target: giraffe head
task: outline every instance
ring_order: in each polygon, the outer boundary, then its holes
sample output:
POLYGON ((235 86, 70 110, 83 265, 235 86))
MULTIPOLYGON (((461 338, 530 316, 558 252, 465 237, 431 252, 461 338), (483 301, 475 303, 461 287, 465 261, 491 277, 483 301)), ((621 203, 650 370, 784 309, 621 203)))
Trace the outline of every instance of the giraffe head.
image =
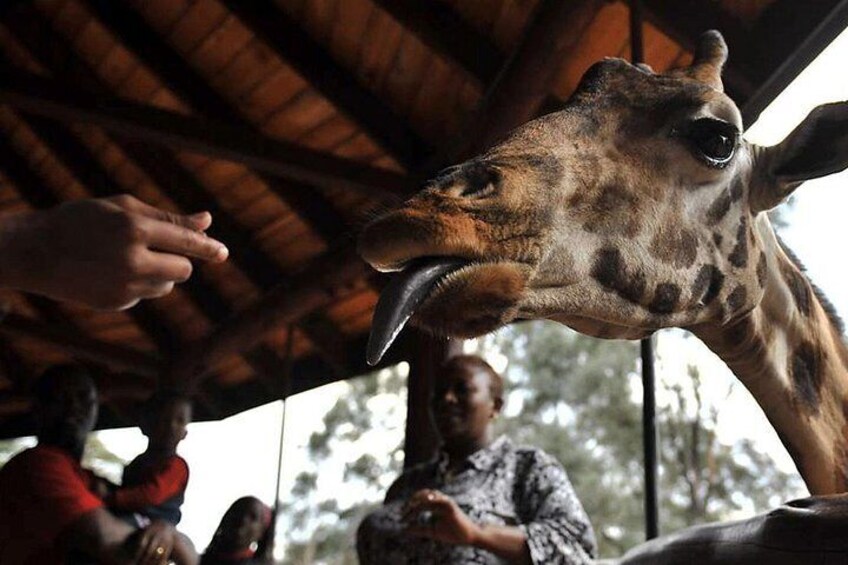
POLYGON ((371 222, 360 236, 360 253, 374 267, 382 271, 403 270, 384 292, 375 314, 372 357, 377 357, 411 314, 413 323, 440 334, 462 337, 482 335, 516 319, 550 318, 597 337, 637 339, 664 327, 710 323, 723 324, 754 308, 763 296, 766 243, 757 224, 767 223, 764 212, 780 203, 804 180, 840 170, 848 164, 848 104, 820 106, 782 144, 767 148, 753 146, 741 138, 742 117, 735 103, 723 93, 720 74, 728 52, 720 33, 708 32, 702 36, 692 66, 663 74, 613 58, 594 64, 563 109, 525 124, 484 154, 445 170, 400 208, 371 222))

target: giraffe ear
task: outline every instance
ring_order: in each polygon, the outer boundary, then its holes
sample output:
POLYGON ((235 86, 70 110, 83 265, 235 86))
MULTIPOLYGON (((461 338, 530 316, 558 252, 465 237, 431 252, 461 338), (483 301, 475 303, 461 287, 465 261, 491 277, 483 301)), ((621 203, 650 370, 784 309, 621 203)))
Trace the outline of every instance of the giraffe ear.
POLYGON ((767 210, 777 205, 804 181, 832 174, 848 168, 848 101, 817 106, 780 144, 763 149, 763 158, 758 160, 758 166, 763 167, 765 174, 760 177, 766 180, 752 195, 756 201, 751 203, 756 211, 767 210))

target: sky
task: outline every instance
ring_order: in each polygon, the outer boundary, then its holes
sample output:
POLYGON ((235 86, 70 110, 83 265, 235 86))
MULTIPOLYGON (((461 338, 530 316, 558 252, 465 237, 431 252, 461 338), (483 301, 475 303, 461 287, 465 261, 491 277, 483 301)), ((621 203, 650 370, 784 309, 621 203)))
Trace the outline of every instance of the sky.
MULTIPOLYGON (((252 494, 271 504, 275 496, 282 403, 276 402, 218 422, 192 424, 180 450, 192 470, 180 528, 193 539, 199 550, 204 550, 227 506, 238 497, 252 494)), ((848 219, 848 172, 807 183, 797 190, 793 205, 785 214, 790 226, 780 234, 807 267, 809 277, 825 292, 843 318, 848 318, 848 264, 841 246, 848 240, 840 229, 848 219)), ((719 437, 727 443, 744 436, 751 438, 773 455, 777 464, 790 472, 794 466, 761 412, 742 386, 735 386, 730 396, 725 399, 728 386, 736 381, 725 366, 694 338, 685 338, 681 331, 664 331, 657 336, 658 374, 685 374, 686 363, 697 363, 712 384, 711 391, 723 405, 719 437)), ((762 115, 745 136, 750 141, 764 145, 776 144, 817 104, 848 99, 848 74, 844 70, 848 54, 848 32, 843 32, 762 115)), ((321 430, 321 417, 348 388, 343 381, 297 395, 287 403, 282 495, 290 490, 294 477, 308 462, 306 447, 310 434, 321 430)), ((128 460, 144 450, 146 441, 137 429, 100 432, 98 436, 111 451, 128 460)), ((321 487, 331 489, 341 481, 341 470, 327 468, 321 487)), ((341 490, 343 496, 355 498, 358 493, 341 490)))

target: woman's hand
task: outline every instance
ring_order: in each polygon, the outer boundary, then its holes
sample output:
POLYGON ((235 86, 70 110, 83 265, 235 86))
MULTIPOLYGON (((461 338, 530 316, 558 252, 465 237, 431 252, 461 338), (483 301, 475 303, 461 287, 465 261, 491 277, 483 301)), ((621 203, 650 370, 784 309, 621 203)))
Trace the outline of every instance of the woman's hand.
POLYGON ((424 489, 418 491, 412 495, 404 507, 402 517, 407 526, 407 533, 454 545, 474 545, 480 535, 480 527, 476 524, 463 512, 452 498, 436 490, 424 489))
POLYGON ((167 563, 170 556, 178 535, 175 529, 170 523, 160 520, 155 520, 140 533, 135 554, 135 563, 138 565, 163 565, 167 563))

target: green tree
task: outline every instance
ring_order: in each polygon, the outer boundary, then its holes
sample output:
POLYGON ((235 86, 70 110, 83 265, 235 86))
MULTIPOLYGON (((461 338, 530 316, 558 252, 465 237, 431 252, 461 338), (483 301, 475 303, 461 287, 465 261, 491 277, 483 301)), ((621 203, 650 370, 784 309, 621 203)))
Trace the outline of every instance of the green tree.
POLYGON ((369 512, 380 504, 387 488, 400 471, 403 459, 402 447, 406 405, 406 381, 404 368, 395 367, 348 381, 348 392, 343 394, 323 418, 324 429, 311 435, 308 445, 311 464, 297 475, 292 492, 281 508, 284 522, 282 544, 286 551, 283 563, 303 565, 317 563, 332 565, 355 565, 357 561, 355 549, 355 533, 360 520, 369 512), (343 467, 340 480, 344 481, 344 488, 363 492, 361 500, 343 507, 338 504, 338 491, 321 489, 320 478, 332 464, 343 467), (342 450, 355 452, 354 456, 344 462, 333 455, 342 450))

